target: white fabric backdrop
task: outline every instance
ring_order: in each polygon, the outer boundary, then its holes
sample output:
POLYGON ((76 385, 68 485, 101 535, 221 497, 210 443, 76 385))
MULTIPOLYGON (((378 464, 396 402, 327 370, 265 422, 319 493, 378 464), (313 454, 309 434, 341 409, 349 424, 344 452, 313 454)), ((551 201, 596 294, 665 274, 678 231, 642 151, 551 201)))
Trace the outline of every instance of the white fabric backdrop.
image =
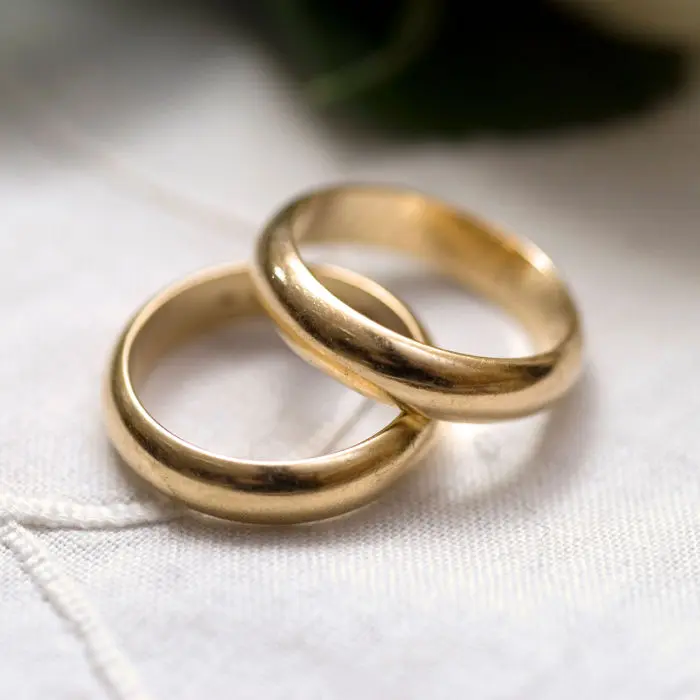
MULTIPOLYGON (((28 31, 0 37, 4 66, 0 126, 0 286, 3 322, 0 366, 0 697, 21 699, 250 698, 543 698, 686 699, 700 695, 700 230, 700 88, 637 122, 519 144, 491 142, 401 148, 333 137, 298 106, 254 47, 198 23, 101 16, 76 1, 54 17, 22 11, 28 31), (163 285, 203 265, 249 257, 257 226, 281 202, 304 187, 345 178, 394 181, 422 188, 483 214, 538 242, 558 261, 580 300, 588 337, 588 370, 580 388, 551 415, 495 426, 449 426, 423 466, 375 505, 346 519, 295 529, 257 529, 206 524, 158 501, 131 480, 110 452, 100 424, 99 381, 111 342, 133 309, 163 285)), ((148 398, 158 416, 187 437, 238 455, 313 454, 337 438, 349 442, 384 422, 391 411, 374 407, 291 356, 263 320, 193 345, 171 358, 152 379, 148 398)), ((410 302, 443 344, 478 352, 515 351, 522 341, 506 320, 441 280, 378 255, 334 255, 375 277, 410 302)))

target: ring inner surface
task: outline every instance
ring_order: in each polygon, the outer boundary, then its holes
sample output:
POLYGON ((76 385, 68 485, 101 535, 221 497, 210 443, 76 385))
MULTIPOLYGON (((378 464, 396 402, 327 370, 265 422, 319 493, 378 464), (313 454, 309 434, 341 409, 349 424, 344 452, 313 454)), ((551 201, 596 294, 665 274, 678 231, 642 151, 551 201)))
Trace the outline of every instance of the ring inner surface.
MULTIPOLYGON (((263 311, 254 293, 248 270, 238 268, 234 270, 222 270, 220 274, 191 282, 173 291, 135 330, 129 354, 129 372, 133 386, 137 392, 150 372, 163 356, 193 337, 213 330, 227 323, 263 315, 263 311)), ((314 271, 329 290, 343 301, 371 319, 405 336, 424 340, 423 330, 406 307, 381 287, 358 275, 330 266, 314 266, 314 271)))
POLYGON ((566 286, 559 278, 549 258, 534 246, 498 232, 487 224, 418 194, 387 190, 345 188, 319 193, 299 202, 291 213, 289 224, 293 239, 298 243, 358 243, 384 247, 409 253, 429 262, 441 271, 513 314, 524 325, 539 352, 553 350, 569 337, 575 326, 576 312, 566 286))

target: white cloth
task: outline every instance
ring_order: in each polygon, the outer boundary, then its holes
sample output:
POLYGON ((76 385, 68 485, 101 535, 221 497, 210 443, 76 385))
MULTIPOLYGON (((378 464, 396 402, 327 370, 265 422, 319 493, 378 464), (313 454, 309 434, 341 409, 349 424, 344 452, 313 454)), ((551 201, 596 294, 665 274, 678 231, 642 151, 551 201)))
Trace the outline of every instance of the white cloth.
MULTIPOLYGON (((96 698, 402 699, 509 698, 679 700, 700 695, 700 89, 639 121, 536 141, 400 147, 329 135, 291 96, 253 46, 201 24, 103 14, 71 3, 49 24, 50 36, 39 42, 15 41, 4 62, 0 130, 0 287, 3 325, 0 359, 0 697, 18 700, 96 698), (489 217, 538 242, 560 265, 580 302, 587 330, 587 373, 580 387, 549 416, 493 426, 447 426, 426 463, 374 505, 347 518, 309 527, 259 529, 204 523, 155 500, 128 476, 107 445, 100 422, 99 384, 111 343, 131 312, 160 287, 204 265, 248 258, 259 223, 284 200, 308 186, 344 178, 388 180, 422 188, 489 217)), ((292 356, 264 320, 195 344, 165 361, 148 388, 155 414, 185 436, 236 455, 303 455, 323 450, 364 401, 292 356)), ((521 340, 508 321, 439 278, 392 266, 391 257, 363 253, 332 256, 372 275, 411 303, 442 344, 476 352, 514 351, 521 340)), ((345 443, 376 428, 392 412, 372 407, 346 431, 345 443)))

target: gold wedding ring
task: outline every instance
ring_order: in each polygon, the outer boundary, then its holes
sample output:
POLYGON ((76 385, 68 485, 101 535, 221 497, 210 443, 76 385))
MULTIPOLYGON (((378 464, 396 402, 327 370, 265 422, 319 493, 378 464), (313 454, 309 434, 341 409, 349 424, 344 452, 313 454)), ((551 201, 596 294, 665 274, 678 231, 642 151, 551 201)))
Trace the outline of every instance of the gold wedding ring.
POLYGON ((323 368, 333 367, 333 375, 374 399, 411 408, 427 417, 450 421, 490 421, 524 416, 543 408, 564 394, 578 378, 581 364, 582 334, 575 304, 549 258, 535 245, 516 239, 475 218, 419 193, 380 186, 346 186, 321 190, 293 201, 279 212, 264 229, 258 244, 253 277, 261 302, 289 344, 305 358, 323 368), (359 313, 334 294, 303 261, 297 245, 308 243, 357 243, 378 245, 415 254, 512 313, 524 326, 534 342, 536 355, 513 358, 490 358, 452 352, 400 334, 359 313))
MULTIPOLYGON (((203 271, 163 291, 144 306, 129 323, 117 343, 108 370, 104 394, 105 421, 110 438, 126 464, 158 490, 198 511, 219 517, 255 523, 294 523, 330 517, 357 508, 372 499, 398 478, 419 455, 428 442, 435 424, 407 408, 382 431, 356 445, 322 457, 277 462, 244 460, 214 454, 184 440, 164 428, 150 415, 139 398, 139 387, 160 357, 174 346, 221 323, 261 314, 247 266, 229 266, 203 271)), ((403 304, 376 283, 359 275, 328 266, 318 266, 313 272, 330 292, 395 333, 409 336, 420 342, 430 342, 424 330, 403 304)))
POLYGON ((406 471, 430 441, 436 419, 452 421, 490 421, 527 415, 547 406, 569 390, 581 371, 582 334, 575 304, 549 258, 535 246, 503 233, 488 224, 419 193, 384 187, 343 186, 317 191, 289 203, 264 227, 252 267, 230 266, 203 271, 159 293, 134 316, 119 339, 110 362, 104 394, 106 424, 111 440, 127 464, 157 489, 196 510, 219 517, 255 523, 293 523, 326 518, 352 510, 372 500, 406 471), (305 359, 366 396, 400 407, 401 414, 380 432, 352 447, 325 456, 276 462, 235 459, 209 452, 171 433, 150 415, 139 398, 139 387, 160 357, 177 344, 220 323, 264 313, 272 319, 289 345, 305 359), (493 358, 462 354, 435 347, 411 312, 384 288, 358 274, 330 266, 307 266, 297 245, 323 242, 373 244, 413 253, 512 313, 529 331, 536 354, 513 358, 493 358))

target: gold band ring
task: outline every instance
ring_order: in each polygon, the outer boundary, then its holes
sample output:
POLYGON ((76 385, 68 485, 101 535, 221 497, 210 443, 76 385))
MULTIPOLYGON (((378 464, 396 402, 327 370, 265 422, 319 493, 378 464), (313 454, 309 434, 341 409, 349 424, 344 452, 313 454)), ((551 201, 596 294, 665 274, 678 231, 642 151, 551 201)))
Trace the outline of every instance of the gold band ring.
MULTIPOLYGON (((352 510, 371 500, 401 475, 429 441, 434 423, 415 413, 405 411, 380 432, 355 446, 321 457, 282 462, 239 460, 213 454, 181 439, 159 424, 147 411, 138 398, 138 387, 160 356, 176 344, 219 323, 263 313, 255 295, 247 266, 229 266, 205 271, 172 286, 152 299, 131 320, 117 343, 108 370, 104 395, 105 422, 112 442, 127 464, 157 489, 199 511, 226 519, 262 523, 290 523, 321 519, 352 510)), ((408 309, 382 287, 359 275, 325 265, 314 269, 316 275, 331 292, 398 334, 407 334, 422 343, 430 340, 408 309)))
POLYGON ((576 306, 549 258, 535 246, 499 232, 486 223, 418 193, 385 187, 346 186, 321 190, 293 201, 279 212, 266 227, 259 242, 253 276, 260 300, 290 345, 316 364, 335 367, 334 374, 351 386, 380 401, 411 407, 427 417, 452 421, 489 421, 526 415, 546 406, 570 389, 580 372, 582 338, 576 306), (533 356, 513 358, 487 358, 447 351, 395 333, 349 307, 315 276, 301 258, 297 243, 369 243, 410 252, 437 265, 441 270, 513 313, 530 333, 538 352, 533 356))

